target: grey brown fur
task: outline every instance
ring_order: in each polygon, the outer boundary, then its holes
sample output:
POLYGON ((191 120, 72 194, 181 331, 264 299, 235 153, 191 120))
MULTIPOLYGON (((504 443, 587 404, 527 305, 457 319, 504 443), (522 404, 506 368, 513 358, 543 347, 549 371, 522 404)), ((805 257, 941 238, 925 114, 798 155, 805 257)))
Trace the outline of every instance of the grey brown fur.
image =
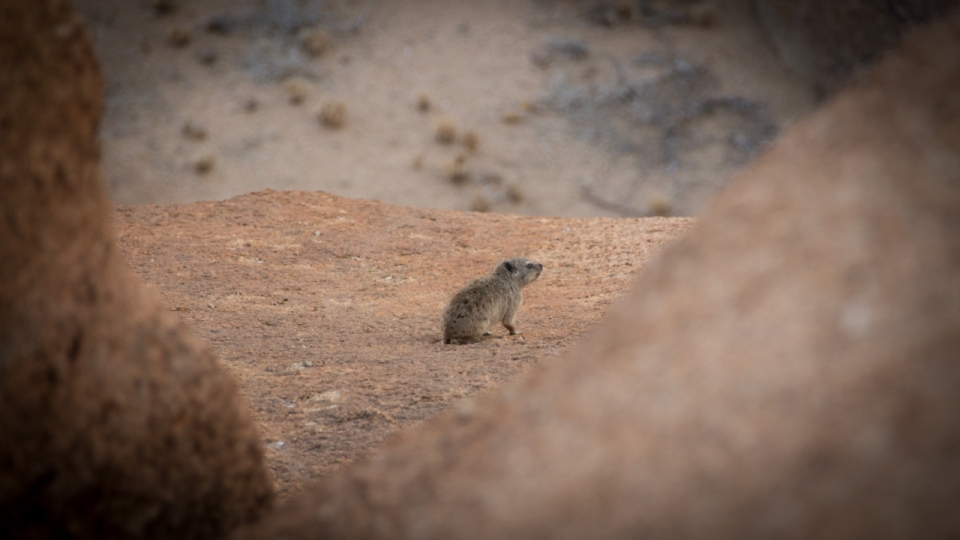
POLYGON ((444 312, 443 317, 443 343, 477 341, 497 323, 502 323, 512 336, 516 333, 515 325, 517 312, 522 302, 522 288, 537 279, 542 271, 542 264, 532 262, 524 258, 512 258, 500 262, 491 275, 470 282, 455 295, 444 312))

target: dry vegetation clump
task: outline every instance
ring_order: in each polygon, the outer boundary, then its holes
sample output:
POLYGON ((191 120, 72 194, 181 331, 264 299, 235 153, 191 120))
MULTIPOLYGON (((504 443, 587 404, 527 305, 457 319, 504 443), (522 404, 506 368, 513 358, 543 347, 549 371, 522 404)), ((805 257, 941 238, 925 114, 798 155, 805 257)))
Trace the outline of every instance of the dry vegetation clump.
POLYGON ((462 184, 467 182, 470 178, 470 174, 466 167, 467 155, 460 153, 447 165, 445 169, 448 179, 455 184, 462 184))
POLYGON ((193 37, 191 32, 182 28, 174 28, 169 32, 167 39, 167 43, 174 48, 184 48, 192 42, 193 37))
POLYGON ((171 15, 177 11, 179 6, 174 0, 153 0, 151 3, 151 7, 156 15, 160 16, 171 15))
POLYGON ((435 131, 435 137, 436 141, 442 144, 452 144, 456 139, 457 131, 455 123, 450 118, 442 118, 437 123, 435 131))
POLYGON ((501 174, 494 172, 485 172, 479 176, 477 183, 481 186, 481 193, 489 205, 504 203, 519 204, 523 202, 526 198, 520 187, 515 184, 505 182, 501 174))
POLYGON ((234 21, 229 17, 221 15, 216 15, 209 18, 203 27, 207 33, 219 35, 227 35, 234 29, 234 21))
POLYGON ((650 215, 664 217, 670 215, 673 207, 669 199, 660 194, 656 194, 650 198, 649 205, 649 211, 650 215))
POLYGON ((213 50, 208 50, 200 52, 196 55, 196 58, 199 63, 208 67, 211 67, 215 65, 219 59, 219 56, 217 52, 213 50))
POLYGON ((501 119, 504 124, 510 125, 514 125, 518 124, 522 121, 523 117, 522 113, 515 111, 508 111, 501 114, 501 119))
POLYGON ((477 151, 479 144, 479 137, 477 133, 473 130, 467 130, 461 137, 460 141, 462 145, 468 152, 473 153, 477 151))
POLYGON ((309 92, 308 84, 302 78, 291 78, 284 81, 283 86, 288 96, 289 103, 295 106, 302 104, 308 96, 309 92))
POLYGON ((518 186, 511 184, 505 187, 505 194, 508 201, 515 204, 519 204, 525 201, 525 197, 523 193, 518 186))
POLYGON ((323 126, 332 129, 339 129, 345 126, 347 119, 347 109, 344 102, 338 100, 325 102, 321 107, 317 115, 320 122, 323 126))
POLYGON ((325 30, 320 28, 303 28, 298 35, 300 49, 312 58, 318 58, 325 54, 331 48, 333 40, 331 34, 325 30))
POLYGON ((201 141, 207 138, 207 132, 204 127, 191 121, 186 121, 182 128, 182 134, 188 139, 196 141, 201 141))
POLYGON ((208 174, 213 170, 215 163, 215 157, 208 153, 203 153, 195 156, 191 159, 191 166, 195 173, 199 175, 204 175, 208 174))
POLYGON ((422 93, 418 95, 416 103, 416 107, 419 112, 425 113, 429 111, 431 107, 431 101, 428 95, 422 93))
POLYGON ((705 3, 694 7, 689 11, 694 25, 704 29, 708 29, 716 26, 717 20, 716 7, 711 3, 705 3))
POLYGON ((471 202, 470 209, 471 211, 480 212, 489 212, 491 208, 491 205, 489 201, 482 192, 478 192, 475 196, 471 202))

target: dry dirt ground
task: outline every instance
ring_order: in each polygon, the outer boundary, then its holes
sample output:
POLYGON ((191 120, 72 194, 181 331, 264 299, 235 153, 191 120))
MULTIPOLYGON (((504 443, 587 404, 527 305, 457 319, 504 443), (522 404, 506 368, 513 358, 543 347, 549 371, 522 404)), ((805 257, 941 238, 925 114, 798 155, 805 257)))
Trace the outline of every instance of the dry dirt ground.
POLYGON ((299 490, 304 484, 360 456, 398 429, 435 416, 463 397, 491 388, 536 364, 551 361, 594 325, 663 244, 694 225, 689 218, 541 218, 406 208, 318 193, 264 191, 221 202, 118 207, 114 218, 120 246, 136 274, 213 347, 223 363, 237 377, 259 423, 281 498, 299 490), (472 345, 442 345, 439 318, 447 300, 465 281, 489 273, 501 258, 522 254, 545 265, 541 278, 527 287, 518 320, 519 336, 510 336, 500 327, 490 339, 472 345))
POLYGON ((711 0, 608 1, 537 0, 241 0, 75 0, 92 28, 108 83, 102 127, 105 176, 115 202, 127 204, 218 200, 265 188, 314 190, 408 206, 558 216, 695 215, 731 174, 793 120, 813 109, 816 99, 811 85, 790 74, 778 61, 746 0, 725 0, 720 7, 711 0), (450 144, 436 141, 440 125, 452 128, 450 144), (326 106, 326 126, 317 118, 326 106))

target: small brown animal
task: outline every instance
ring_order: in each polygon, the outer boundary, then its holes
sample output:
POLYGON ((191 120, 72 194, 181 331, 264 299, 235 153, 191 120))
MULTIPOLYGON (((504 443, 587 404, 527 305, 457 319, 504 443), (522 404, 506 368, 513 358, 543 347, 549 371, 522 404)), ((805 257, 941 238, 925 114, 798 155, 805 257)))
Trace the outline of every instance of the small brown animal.
POLYGON ((492 275, 471 281, 455 295, 443 314, 443 343, 450 343, 455 340, 460 343, 476 342, 484 335, 489 335, 490 328, 500 321, 512 336, 516 334, 515 325, 517 312, 522 302, 522 288, 538 278, 543 268, 542 264, 532 262, 524 258, 512 258, 499 262, 492 275))

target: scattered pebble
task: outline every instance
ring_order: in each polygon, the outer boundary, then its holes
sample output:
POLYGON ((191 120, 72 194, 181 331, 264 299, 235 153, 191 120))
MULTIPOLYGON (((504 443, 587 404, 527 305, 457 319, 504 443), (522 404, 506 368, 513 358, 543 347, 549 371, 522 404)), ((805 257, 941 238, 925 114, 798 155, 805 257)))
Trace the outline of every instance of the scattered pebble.
POLYGON ((255 98, 250 98, 244 103, 243 107, 246 112, 250 113, 254 112, 258 110, 260 105, 259 101, 255 98))

